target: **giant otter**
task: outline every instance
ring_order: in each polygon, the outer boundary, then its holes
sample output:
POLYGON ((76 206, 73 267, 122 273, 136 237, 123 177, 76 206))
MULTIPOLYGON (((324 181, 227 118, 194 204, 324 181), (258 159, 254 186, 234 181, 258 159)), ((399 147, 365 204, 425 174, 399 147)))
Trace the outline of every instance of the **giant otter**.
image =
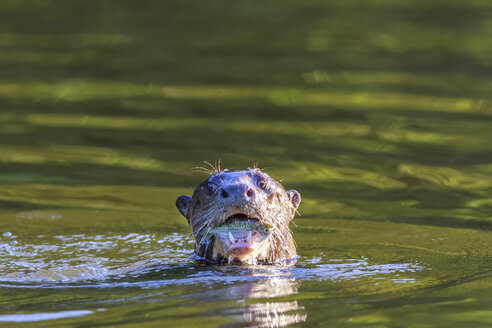
POLYGON ((176 205, 181 214, 186 217, 195 237, 195 251, 197 259, 213 263, 233 262, 250 263, 274 263, 296 257, 296 248, 289 225, 295 214, 301 199, 300 194, 294 190, 285 191, 281 184, 257 168, 240 171, 218 170, 212 173, 213 175, 199 185, 195 190, 192 197, 183 195, 178 197, 176 205), (219 230, 232 230, 232 234, 222 234, 226 238, 220 238, 212 232, 219 230), (229 229, 241 223, 243 227, 252 227, 249 231, 239 227, 235 229, 229 229))

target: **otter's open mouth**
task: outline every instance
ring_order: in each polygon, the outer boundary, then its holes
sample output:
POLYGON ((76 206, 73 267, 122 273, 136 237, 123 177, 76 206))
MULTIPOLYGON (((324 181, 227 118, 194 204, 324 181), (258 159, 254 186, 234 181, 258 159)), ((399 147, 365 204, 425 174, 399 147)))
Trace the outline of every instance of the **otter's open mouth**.
POLYGON ((259 246, 267 239, 270 233, 262 223, 260 219, 243 213, 235 213, 227 218, 222 225, 215 229, 214 233, 213 233, 223 252, 226 257, 234 258, 242 260, 257 250, 259 246))
POLYGON ((243 223, 260 224, 260 220, 257 218, 248 216, 248 215, 241 213, 235 213, 227 218, 223 225, 239 223, 243 223))

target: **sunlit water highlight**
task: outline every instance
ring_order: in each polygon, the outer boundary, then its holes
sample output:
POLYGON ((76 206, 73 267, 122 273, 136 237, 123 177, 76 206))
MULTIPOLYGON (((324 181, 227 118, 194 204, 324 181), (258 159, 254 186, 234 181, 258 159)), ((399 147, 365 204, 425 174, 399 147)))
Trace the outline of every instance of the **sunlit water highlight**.
MULTIPOLYGON (((124 236, 108 235, 84 236, 86 235, 53 236, 51 243, 46 241, 39 245, 19 242, 14 234, 8 236, 12 241, 0 243, 0 272, 0 281, 6 283, 15 283, 16 287, 25 282, 36 288, 56 288, 60 286, 69 287, 58 283, 69 284, 73 287, 109 287, 114 286, 163 287, 170 284, 176 285, 199 284, 204 280, 208 283, 229 283, 285 276, 302 280, 331 280, 367 278, 382 279, 389 274, 398 277, 403 274, 416 272, 424 270, 424 266, 416 264, 369 264, 366 259, 350 259, 340 260, 327 258, 322 255, 314 258, 299 260, 296 266, 267 265, 242 268, 233 266, 233 275, 220 274, 224 267, 218 271, 208 268, 195 274, 176 279, 166 279, 167 271, 180 266, 195 270, 192 253, 194 241, 188 236, 175 233, 168 236, 158 237, 154 234, 142 234, 132 233, 124 236), (162 280, 154 281, 121 282, 105 283, 107 279, 124 279, 130 276, 135 277, 149 273, 150 271, 162 276, 162 280), (105 257, 105 252, 117 249, 120 256, 105 257), (88 280, 95 283, 87 285, 88 280), (53 285, 45 283, 57 283, 53 285)), ((414 282, 414 278, 396 278, 392 281, 414 282)))
POLYGON ((47 313, 22 314, 10 315, 0 315, 0 322, 32 322, 49 320, 53 320, 65 318, 69 318, 80 317, 86 315, 92 314, 94 312, 85 310, 81 310, 79 311, 66 311, 47 313))
POLYGON ((90 280, 100 280, 144 272, 147 267, 157 264, 171 264, 176 265, 190 261, 193 240, 189 237, 175 233, 171 235, 158 238, 155 234, 144 234, 131 233, 124 236, 118 235, 97 235, 93 236, 77 235, 66 236, 56 235, 48 239, 42 235, 36 236, 44 240, 43 244, 35 244, 19 242, 14 234, 7 238, 13 240, 0 243, 0 257, 6 261, 0 261, 0 281, 13 282, 29 282, 34 283, 51 282, 72 283, 90 280), (113 250, 118 250, 115 255, 113 250), (107 255, 109 251, 111 256, 107 255))
MULTIPOLYGON (((192 287, 193 291, 182 293, 177 299, 204 299, 213 298, 215 302, 234 301, 240 306, 249 299, 280 299, 296 295, 301 284, 311 281, 321 282, 326 280, 341 284, 351 282, 362 286, 366 284, 378 286, 380 281, 391 281, 395 284, 412 284, 420 279, 413 274, 426 270, 424 266, 414 263, 372 264, 365 259, 330 259, 321 253, 316 257, 299 259, 297 265, 223 266, 198 266, 194 264, 191 250, 192 242, 188 236, 175 233, 165 236, 132 233, 125 235, 103 235, 87 236, 83 234, 66 236, 56 235, 39 245, 19 241, 16 235, 4 234, 7 241, 0 244, 2 262, 0 268, 3 273, 0 277, 0 288, 12 288, 20 290, 99 290, 131 289, 164 291, 156 294, 144 292, 137 296, 101 301, 94 300, 92 306, 109 306, 123 302, 139 304, 148 302, 156 298, 171 301, 176 297, 165 297, 165 290, 192 287), (124 259, 104 257, 104 253, 118 248, 120 254, 125 254, 124 259)), ((297 300, 251 304, 245 307, 228 308, 224 314, 238 322, 260 325, 271 325, 282 326, 306 321, 307 315, 304 307, 299 305, 297 300)), ((79 317, 94 314, 92 310, 73 310, 69 311, 0 315, 0 322, 32 322, 79 317)))

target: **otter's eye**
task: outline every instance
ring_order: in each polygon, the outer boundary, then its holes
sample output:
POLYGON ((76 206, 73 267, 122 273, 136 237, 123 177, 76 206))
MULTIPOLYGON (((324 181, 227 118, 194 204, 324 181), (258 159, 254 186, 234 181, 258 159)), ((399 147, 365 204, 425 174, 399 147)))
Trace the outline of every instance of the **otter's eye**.
POLYGON ((218 187, 215 183, 209 182, 206 186, 206 188, 207 192, 211 194, 215 192, 216 191, 218 187))
POLYGON ((262 179, 259 179, 257 183, 258 187, 260 187, 262 189, 267 189, 268 183, 266 179, 264 178, 260 178, 262 179))

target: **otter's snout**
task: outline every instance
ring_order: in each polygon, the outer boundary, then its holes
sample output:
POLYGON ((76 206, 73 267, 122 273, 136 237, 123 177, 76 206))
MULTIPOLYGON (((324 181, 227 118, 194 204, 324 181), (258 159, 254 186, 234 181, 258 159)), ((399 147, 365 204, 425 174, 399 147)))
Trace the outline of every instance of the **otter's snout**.
POLYGON ((219 192, 219 199, 225 202, 235 204, 240 204, 246 202, 250 202, 254 200, 256 196, 256 192, 254 188, 248 184, 242 183, 237 184, 230 184, 223 186, 219 192))

